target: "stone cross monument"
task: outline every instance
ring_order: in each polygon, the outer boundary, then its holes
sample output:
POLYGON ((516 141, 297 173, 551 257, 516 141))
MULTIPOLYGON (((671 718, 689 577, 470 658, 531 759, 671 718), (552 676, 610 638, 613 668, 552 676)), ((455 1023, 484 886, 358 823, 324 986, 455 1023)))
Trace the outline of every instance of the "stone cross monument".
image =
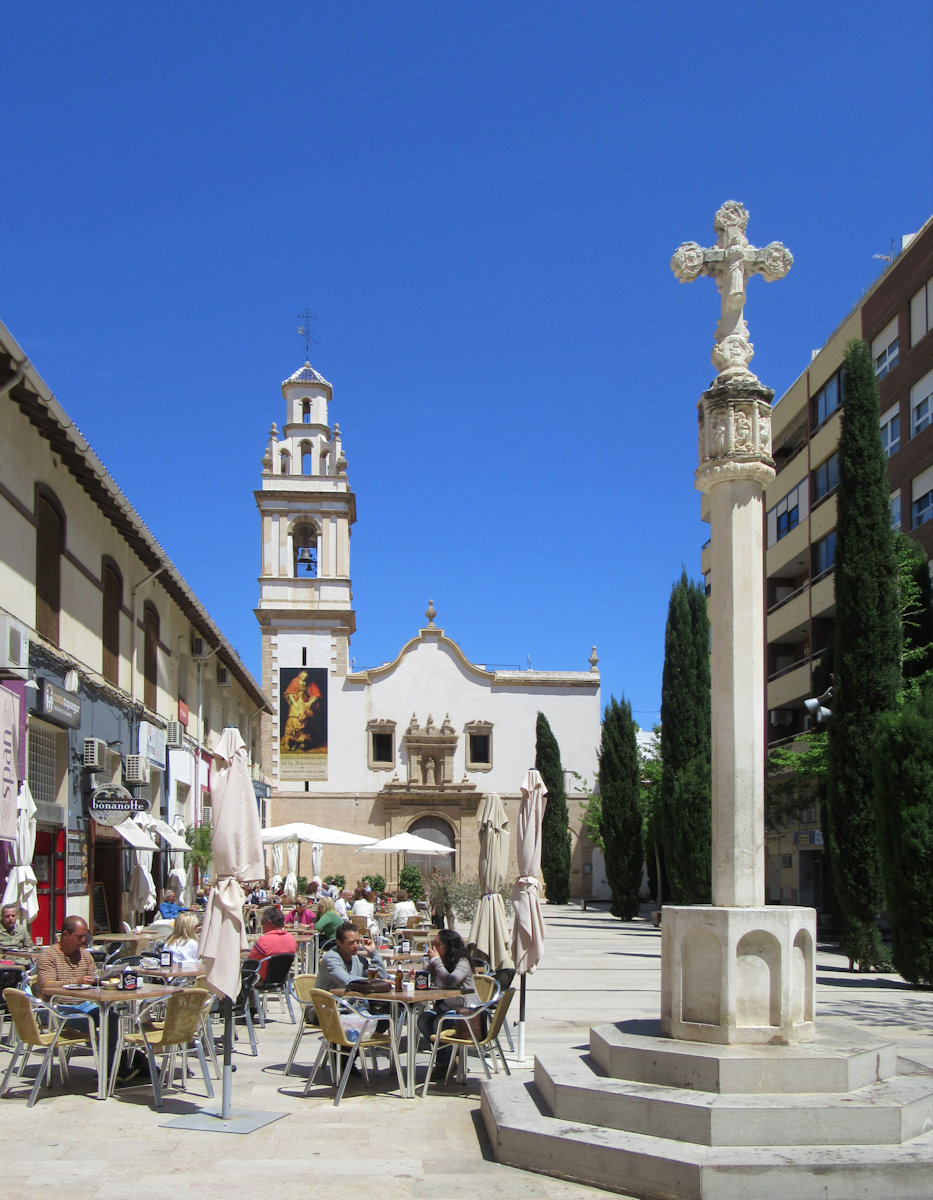
POLYGON ((812 1038, 815 976, 815 912, 811 909, 765 906, 764 845, 765 700, 762 505, 763 488, 776 476, 771 451, 771 403, 774 395, 747 368, 753 352, 744 315, 747 280, 757 273, 769 281, 784 277, 793 263, 792 255, 777 241, 760 250, 750 245, 745 235, 749 215, 741 204, 730 200, 715 214, 716 246, 706 249, 693 242, 679 246, 670 266, 682 283, 706 274, 714 278, 721 295, 721 314, 711 360, 720 372, 699 402, 699 463, 695 485, 708 496, 711 528, 712 824, 712 906, 665 907, 662 928, 662 1027, 677 1038, 724 1043, 796 1042, 812 1038))

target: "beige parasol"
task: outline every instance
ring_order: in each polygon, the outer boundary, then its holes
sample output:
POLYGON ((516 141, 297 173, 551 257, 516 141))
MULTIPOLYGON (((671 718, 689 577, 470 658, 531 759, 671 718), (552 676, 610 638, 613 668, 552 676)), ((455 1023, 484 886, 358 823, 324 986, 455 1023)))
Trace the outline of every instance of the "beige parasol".
POLYGON ((485 796, 477 817, 480 845, 479 868, 479 881, 483 892, 475 912, 469 936, 469 942, 477 952, 488 959, 493 970, 512 967, 512 957, 509 947, 508 926, 504 903, 500 891, 506 882, 510 836, 508 819, 505 807, 498 793, 490 793, 485 796))
POLYGON ((512 891, 515 914, 513 929, 512 950, 516 972, 520 973, 520 999, 518 1057, 521 1062, 524 1057, 525 1001, 526 974, 534 970, 541 956, 545 933, 538 892, 538 879, 541 863, 542 824, 547 792, 540 774, 536 769, 529 769, 521 786, 522 797, 517 824, 517 854, 519 874, 512 891))
POLYGON ((238 730, 229 726, 224 731, 214 752, 211 777, 211 795, 213 814, 212 844, 215 880, 204 917, 200 941, 200 954, 206 965, 208 985, 215 994, 235 998, 239 990, 241 953, 249 947, 243 919, 244 891, 242 884, 264 878, 265 870, 255 794, 249 774, 245 744, 238 730))

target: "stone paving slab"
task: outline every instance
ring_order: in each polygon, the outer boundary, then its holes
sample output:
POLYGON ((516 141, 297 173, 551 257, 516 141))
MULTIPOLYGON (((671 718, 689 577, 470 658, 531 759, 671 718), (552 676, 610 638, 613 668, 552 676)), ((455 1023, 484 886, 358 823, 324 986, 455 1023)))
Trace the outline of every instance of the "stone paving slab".
MULTIPOLYGON (((288 1116, 246 1136, 174 1130, 162 1125, 174 1116, 219 1104, 205 1100, 200 1073, 189 1081, 190 1092, 169 1092, 162 1112, 153 1110, 149 1085, 123 1090, 106 1103, 91 1099, 92 1074, 74 1057, 71 1091, 62 1091, 56 1070, 53 1090, 43 1090, 33 1110, 26 1109, 27 1088, 16 1088, 0 1102, 5 1153, 0 1179, 0 1197, 60 1190, 70 1200, 162 1200, 184 1189, 205 1200, 273 1188, 280 1195, 301 1189, 325 1200, 375 1188, 389 1200, 443 1196, 456 1200, 497 1193, 514 1200, 585 1200, 606 1195, 600 1190, 495 1164, 479 1114, 481 1069, 473 1061, 468 1088, 430 1086, 427 1099, 404 1100, 394 1089, 394 1075, 380 1073, 371 1092, 354 1079, 337 1109, 329 1086, 315 1087, 306 1099, 301 1094, 318 1040, 306 1037, 293 1077, 281 1073, 296 1029, 273 1005, 266 1031, 259 1031, 260 1056, 253 1059, 242 1031, 234 1053, 233 1108, 288 1112, 288 1116)), ((602 909, 544 906, 547 940, 543 962, 527 983, 526 1063, 511 1065, 517 1079, 531 1081, 534 1051, 548 1047, 589 1047, 589 1026, 642 1019, 656 1029, 660 994, 660 932, 646 920, 620 923, 602 909)), ((817 964, 817 1012, 896 1041, 902 1056, 933 1067, 933 993, 912 988, 897 976, 849 975, 845 960, 831 948, 820 947, 817 964)), ((0 1070, 5 1069, 7 1051, 0 1049, 0 1070)))

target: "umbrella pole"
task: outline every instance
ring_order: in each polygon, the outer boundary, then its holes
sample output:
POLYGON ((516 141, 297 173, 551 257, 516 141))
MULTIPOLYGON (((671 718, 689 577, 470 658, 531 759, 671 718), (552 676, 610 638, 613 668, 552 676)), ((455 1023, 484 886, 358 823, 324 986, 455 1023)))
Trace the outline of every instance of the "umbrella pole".
POLYGON ((233 1002, 231 997, 224 996, 222 1004, 224 1019, 223 1048, 222 1103, 220 1116, 223 1121, 231 1117, 232 1080, 233 1002))
POLYGON ((526 973, 521 973, 520 978, 519 1023, 518 1027, 517 1058, 518 1063, 523 1063, 525 1058, 525 1025, 526 1003, 526 973))

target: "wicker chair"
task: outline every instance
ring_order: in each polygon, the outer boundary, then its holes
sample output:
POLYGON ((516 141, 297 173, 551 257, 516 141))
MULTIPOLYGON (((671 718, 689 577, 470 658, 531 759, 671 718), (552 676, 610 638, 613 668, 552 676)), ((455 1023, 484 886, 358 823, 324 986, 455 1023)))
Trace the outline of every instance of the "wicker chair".
POLYGON ((24 1053, 22 1068, 33 1050, 44 1050, 44 1054, 26 1106, 31 1107, 35 1104, 40 1086, 47 1074, 51 1081, 51 1071, 54 1055, 58 1052, 60 1074, 63 1085, 69 1080, 67 1052, 77 1046, 90 1047, 96 1070, 99 1064, 96 1034, 90 1014, 60 1014, 50 1006, 30 995, 15 988, 6 988, 2 994, 14 1025, 16 1043, 12 1057, 0 1087, 0 1096, 5 1095, 12 1075, 20 1056, 24 1053), (88 1024, 86 1033, 71 1027, 76 1021, 88 1024), (40 1028, 37 1017, 40 1013, 49 1026, 47 1030, 40 1028))
POLYGON ((495 998, 480 1005, 442 1015, 438 1022, 437 1031, 433 1036, 432 1052, 427 1075, 424 1082, 422 1095, 426 1095, 438 1049, 450 1046, 454 1051, 444 1079, 449 1079, 456 1058, 461 1064, 461 1078, 465 1078, 465 1058, 471 1048, 475 1048, 482 1062, 487 1079, 492 1079, 485 1052, 488 1047, 492 1055, 493 1066, 498 1074, 498 1066, 495 1056, 497 1051, 507 1075, 511 1074, 499 1040, 499 1036, 514 994, 513 988, 499 994, 497 986, 495 998), (478 1037, 476 1028, 477 1020, 484 1012, 489 1016, 489 1024, 486 1034, 478 1037))
POLYGON ((162 1089, 173 1068, 175 1053, 180 1049, 193 1046, 200 1062, 208 1098, 213 1097, 213 1089, 200 1037, 200 1027, 205 1005, 212 997, 206 989, 184 988, 173 993, 165 1004, 164 1019, 155 1024, 148 1022, 147 1011, 163 1001, 157 1000, 143 1007, 132 1019, 133 1029, 128 1030, 121 1024, 114 1057, 110 1085, 112 1091, 122 1050, 129 1046, 146 1051, 156 1108, 162 1108, 162 1089), (161 1074, 155 1060, 155 1052, 162 1053, 161 1074))
POLYGON ((301 1040, 306 1034, 319 1032, 312 994, 314 987, 316 976, 309 974, 298 974, 292 981, 292 988, 296 999, 302 1011, 302 1017, 298 1023, 298 1028, 286 1064, 284 1074, 289 1075, 297 1053, 301 1040), (308 1019, 314 1017, 314 1024, 308 1019))
POLYGON ((350 1004, 322 989, 311 988, 311 996, 321 1029, 322 1043, 312 1071, 306 1083, 303 1094, 307 1095, 315 1079, 324 1057, 328 1056, 332 1079, 337 1085, 333 1105, 338 1106, 343 1095, 352 1067, 358 1056, 362 1067, 364 1078, 368 1083, 369 1077, 364 1054, 359 1052, 369 1050, 375 1067, 375 1050, 379 1049, 388 1050, 396 1071, 400 1089, 404 1088, 402 1073, 394 1036, 391 1032, 366 1034, 353 1041, 348 1037, 341 1021, 341 1011, 356 1016, 360 1015, 350 1004), (338 1082, 337 1062, 340 1051, 348 1052, 346 1063, 338 1082))

